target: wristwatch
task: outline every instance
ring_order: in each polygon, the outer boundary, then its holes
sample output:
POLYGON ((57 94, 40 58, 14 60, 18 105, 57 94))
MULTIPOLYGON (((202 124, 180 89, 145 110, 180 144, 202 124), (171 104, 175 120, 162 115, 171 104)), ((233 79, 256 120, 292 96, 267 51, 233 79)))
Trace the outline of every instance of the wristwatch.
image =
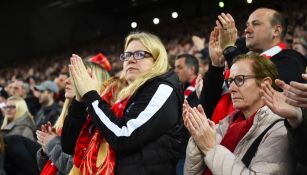
POLYGON ((223 51, 224 58, 225 57, 229 55, 231 55, 231 54, 236 52, 237 48, 236 46, 230 46, 226 47, 223 51))
POLYGON ((223 51, 223 53, 225 60, 226 60, 229 67, 231 67, 233 59, 238 55, 239 55, 239 51, 237 47, 235 46, 230 46, 226 47, 223 51))

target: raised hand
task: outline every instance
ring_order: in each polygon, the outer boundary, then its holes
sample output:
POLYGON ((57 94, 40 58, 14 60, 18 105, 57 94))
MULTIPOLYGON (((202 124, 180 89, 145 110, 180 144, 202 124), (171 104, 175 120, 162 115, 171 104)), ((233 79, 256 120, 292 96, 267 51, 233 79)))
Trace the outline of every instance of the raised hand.
POLYGON ((222 54, 222 50, 220 46, 219 35, 219 30, 217 26, 216 25, 210 35, 209 46, 209 55, 212 62, 212 65, 218 67, 223 67, 225 64, 225 60, 222 54))
POLYGON ((275 113, 280 116, 286 118, 293 127, 297 126, 300 123, 302 119, 302 110, 298 107, 296 107, 292 105, 287 102, 287 98, 284 94, 284 93, 274 90, 269 82, 265 82, 261 84, 262 89, 261 92, 262 98, 267 106, 275 113))
POLYGON ((234 46, 238 36, 237 31, 233 17, 229 14, 228 13, 226 14, 222 13, 222 14, 218 16, 218 21, 217 19, 216 24, 219 30, 219 43, 222 50, 222 51, 226 48, 230 46, 234 46))
MULTIPOLYGON (((307 108, 307 84, 305 83, 300 83, 292 81, 289 85, 284 82, 281 80, 276 80, 276 84, 281 88, 283 89, 284 93, 285 96, 287 97, 286 100, 287 103, 297 107, 307 108)), ((307 79, 307 74, 302 74, 302 76, 306 81, 307 79)))
POLYGON ((83 63, 81 58, 77 55, 75 55, 73 54, 71 58, 71 63, 69 66, 70 73, 72 77, 72 81, 76 88, 76 94, 79 94, 82 98, 84 94, 92 90, 96 90, 97 92, 98 82, 95 73, 87 70, 86 69, 83 63))

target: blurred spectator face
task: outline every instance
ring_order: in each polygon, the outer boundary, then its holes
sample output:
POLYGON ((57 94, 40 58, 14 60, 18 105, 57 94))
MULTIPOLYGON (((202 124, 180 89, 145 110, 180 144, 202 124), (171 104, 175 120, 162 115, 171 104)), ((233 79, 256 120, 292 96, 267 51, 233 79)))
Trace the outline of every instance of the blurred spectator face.
POLYGON ((175 62, 175 71, 178 76, 180 81, 183 83, 189 82, 190 78, 193 76, 194 72, 194 70, 190 67, 185 64, 185 58, 184 57, 177 59, 175 62))
POLYGON ((11 90, 12 96, 22 97, 22 98, 26 96, 26 92, 24 88, 22 86, 23 82, 18 80, 15 80, 12 84, 12 88, 11 90))
POLYGON ((72 99, 75 95, 75 93, 73 87, 71 83, 71 79, 69 76, 65 81, 66 84, 65 89, 65 98, 72 99))
POLYGON ((48 105, 50 101, 53 97, 53 93, 50 92, 46 90, 42 91, 39 91, 38 97, 39 99, 39 103, 43 105, 44 106, 48 105))
POLYGON ((9 100, 5 103, 7 104, 3 107, 5 118, 6 116, 8 120, 11 121, 15 118, 16 112, 16 105, 14 101, 9 100))
POLYGON ((13 88, 13 86, 14 82, 9 83, 5 88, 6 93, 7 92, 9 96, 12 96, 13 88))
MULTIPOLYGON (((150 56, 151 57, 145 57, 142 59, 136 60, 132 54, 129 59, 128 57, 128 60, 124 61, 123 65, 123 69, 125 76, 125 78, 129 84, 133 82, 134 80, 143 75, 147 72, 150 71, 154 63, 154 59, 150 56)), ((150 53, 144 46, 140 41, 134 40, 130 42, 125 51, 125 52, 129 52, 133 53, 136 51, 145 51, 150 53)))
POLYGON ((66 85, 66 83, 65 82, 68 77, 66 74, 60 74, 54 81, 58 86, 60 90, 64 90, 66 85))
POLYGON ((273 47, 273 35, 274 29, 271 24, 272 12, 265 9, 258 9, 251 14, 246 24, 246 30, 245 28, 246 38, 246 46, 251 50, 255 52, 262 52, 272 47, 273 47))
POLYGON ((305 48, 300 38, 294 38, 293 41, 292 45, 292 49, 296 50, 297 51, 303 55, 306 56, 307 54, 307 49, 306 51, 307 45, 305 48))

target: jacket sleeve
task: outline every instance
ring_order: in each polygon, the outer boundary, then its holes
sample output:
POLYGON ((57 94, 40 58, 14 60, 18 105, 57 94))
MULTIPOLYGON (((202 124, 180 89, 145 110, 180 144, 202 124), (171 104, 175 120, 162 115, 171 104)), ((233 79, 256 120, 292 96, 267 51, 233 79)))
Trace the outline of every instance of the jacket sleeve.
POLYGON ((85 94, 83 98, 87 105, 89 113, 92 118, 95 125, 101 132, 104 137, 114 150, 118 152, 139 150, 143 146, 164 134, 176 124, 179 120, 179 112, 181 108, 181 105, 174 89, 170 86, 166 84, 162 84, 155 80, 137 92, 133 98, 133 102, 126 106, 123 117, 119 118, 113 113, 108 105, 100 97, 95 91, 91 91, 85 94))
POLYGON ((184 168, 184 175, 202 175, 204 170, 206 167, 204 160, 204 156, 199 149, 195 143, 192 137, 190 137, 187 148, 186 152, 186 156, 184 168))
POLYGON ((287 133, 289 141, 291 151, 293 152, 296 158, 299 162, 300 163, 306 166, 307 166, 307 139, 306 141, 307 135, 307 111, 305 108, 303 111, 303 122, 296 128, 292 128, 287 121, 286 119, 285 122, 285 123, 288 133, 287 133))
POLYGON ((71 104, 69 108, 68 113, 64 121, 61 138, 61 145, 64 152, 71 155, 74 155, 74 152, 77 140, 83 125, 85 123, 86 119, 86 105, 77 101, 74 99, 71 104))
POLYGON ((203 84, 203 88, 199 99, 201 104, 204 108, 207 117, 211 119, 212 116, 215 108, 221 97, 222 91, 222 86, 224 81, 223 70, 224 72, 224 67, 218 67, 212 66, 211 63, 209 69, 204 78, 203 84))
POLYGON ((63 174, 68 174, 70 171, 72 167, 73 163, 73 156, 65 153, 62 150, 60 137, 56 137, 50 141, 47 146, 47 154, 50 160, 54 163, 58 170, 59 171, 63 174))
POLYGON ((289 174, 293 171, 294 163, 292 159, 289 151, 288 142, 286 135, 286 130, 283 124, 277 124, 264 136, 264 140, 260 144, 254 158, 253 158, 249 167, 246 167, 239 157, 230 151, 225 147, 221 145, 217 145, 206 154, 205 161, 207 167, 211 170, 213 174, 220 175, 235 175, 239 174, 243 175, 258 174, 289 174), (271 154, 275 152, 277 154, 271 154))
POLYGON ((37 152, 36 154, 37 164, 40 171, 42 171, 42 170, 49 159, 47 155, 43 153, 43 151, 41 147, 37 152))
POLYGON ((293 50, 284 50, 275 56, 271 58, 272 61, 276 66, 278 70, 279 78, 284 81, 288 84, 291 82, 289 81, 296 81, 301 83, 305 82, 304 81, 301 76, 302 73, 305 73, 306 62, 302 55, 293 50))

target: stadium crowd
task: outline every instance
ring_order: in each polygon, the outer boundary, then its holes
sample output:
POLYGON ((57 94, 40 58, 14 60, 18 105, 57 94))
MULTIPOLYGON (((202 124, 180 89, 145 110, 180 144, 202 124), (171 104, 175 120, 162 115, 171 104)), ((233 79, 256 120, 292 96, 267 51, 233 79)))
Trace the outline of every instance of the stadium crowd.
POLYGON ((305 4, 288 4, 281 4, 288 7, 281 12, 268 8, 248 9, 237 12, 215 14, 193 19, 184 19, 183 23, 175 23, 161 29, 153 34, 145 32, 134 32, 127 35, 123 43, 123 36, 110 37, 90 44, 74 53, 69 53, 38 59, 30 59, 25 63, 15 63, 0 67, 0 121, 1 126, 0 149, 0 174, 132 174, 186 174, 303 174, 307 174, 307 115, 306 111, 307 103, 307 13, 305 4))

